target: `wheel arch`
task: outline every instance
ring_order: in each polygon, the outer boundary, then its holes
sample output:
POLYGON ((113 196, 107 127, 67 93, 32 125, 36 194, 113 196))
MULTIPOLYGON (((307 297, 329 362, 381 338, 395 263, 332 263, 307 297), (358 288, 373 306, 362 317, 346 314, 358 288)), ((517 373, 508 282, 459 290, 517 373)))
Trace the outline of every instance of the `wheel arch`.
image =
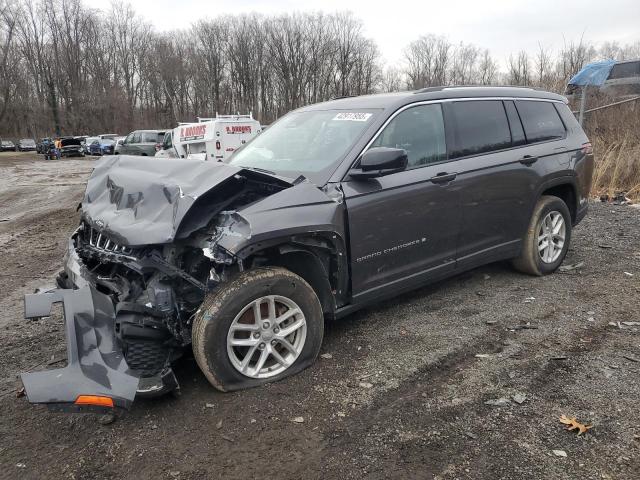
POLYGON ((574 176, 565 176, 550 180, 544 183, 540 188, 535 202, 544 195, 554 196, 560 198, 567 206, 571 215, 572 222, 574 225, 577 219, 578 207, 578 198, 576 180, 574 176))
POLYGON ((333 232, 314 232, 309 234, 288 236, 248 245, 237 256, 242 260, 243 268, 249 268, 261 266, 279 266, 287 269, 303 278, 314 290, 318 296, 325 316, 330 318, 334 317, 336 309, 346 303, 348 292, 348 271, 347 256, 344 242, 341 236, 333 232))

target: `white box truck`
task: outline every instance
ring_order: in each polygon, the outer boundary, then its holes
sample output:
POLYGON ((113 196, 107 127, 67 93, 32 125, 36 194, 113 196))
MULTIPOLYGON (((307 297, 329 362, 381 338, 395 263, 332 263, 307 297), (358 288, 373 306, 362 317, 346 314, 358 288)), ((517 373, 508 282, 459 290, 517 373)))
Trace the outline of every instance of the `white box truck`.
POLYGON ((261 124, 250 115, 218 115, 214 118, 199 118, 197 123, 182 123, 172 130, 171 135, 165 135, 162 148, 155 156, 162 157, 173 157, 197 159, 221 162, 226 162, 233 153, 237 149, 261 132, 261 124))

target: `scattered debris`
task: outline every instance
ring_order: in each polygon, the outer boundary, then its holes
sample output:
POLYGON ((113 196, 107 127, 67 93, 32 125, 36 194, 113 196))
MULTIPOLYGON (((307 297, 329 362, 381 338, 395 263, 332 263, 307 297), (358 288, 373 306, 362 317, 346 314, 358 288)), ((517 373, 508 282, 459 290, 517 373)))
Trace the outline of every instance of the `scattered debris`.
POLYGON ((117 417, 115 412, 109 412, 98 417, 98 423, 102 425, 108 425, 113 423, 116 421, 117 417))
POLYGON ((553 453, 555 456, 562 457, 566 458, 567 456, 567 455, 566 451, 562 450, 553 450, 553 453))
POLYGON ((488 325, 493 325, 497 323, 497 320, 487 320, 485 323, 488 325))
POLYGON ((17 398, 21 398, 21 397, 25 396, 25 389, 23 386, 16 391, 16 396, 17 398))
POLYGON ((626 195, 627 192, 623 191, 614 194, 614 195, 610 196, 606 194, 600 196, 600 201, 604 203, 611 203, 615 205, 625 205, 632 204, 632 202, 626 195))
POLYGON ((514 395, 513 394, 512 398, 517 404, 521 404, 525 402, 527 400, 527 396, 526 395, 521 393, 518 393, 514 395))
POLYGON ((300 423, 298 424, 304 423, 304 418, 300 416, 299 417, 295 417, 291 420, 295 423, 300 423))
POLYGON ((638 363, 640 362, 640 358, 630 354, 624 354, 626 355, 622 355, 622 357, 630 361, 638 363))
POLYGON ((532 296, 530 297, 525 298, 524 303, 530 303, 534 301, 535 299, 536 301, 535 297, 532 296))
POLYGON ((614 327, 621 328, 621 326, 620 322, 613 322, 613 321, 608 323, 608 326, 612 326, 614 327))
POLYGON ((628 276, 633 277, 634 275, 633 273, 627 272, 626 271, 624 272, 623 273, 628 276))
POLYGON ((333 359, 332 354, 328 353, 323 353, 325 354, 321 354, 320 357, 324 359, 333 359))
POLYGON ((373 387, 373 384, 372 384, 368 382, 360 382, 359 385, 362 389, 363 388, 369 389, 373 387))
POLYGON ((177 478, 180 474, 180 471, 169 471, 169 475, 175 478, 176 476, 177 478))
POLYGON ((218 429, 218 430, 222 428, 223 424, 223 420, 221 418, 216 424, 216 429, 218 429))
POLYGON ((465 435, 470 438, 474 440, 475 440, 479 437, 471 432, 464 432, 465 435))
POLYGON ((343 412, 337 412, 337 416, 340 417, 346 417, 346 414, 343 412))
POLYGON ((491 358, 494 356, 491 354, 476 354, 475 357, 478 358, 491 358))
POLYGON ((488 400, 484 402, 487 405, 500 407, 505 406, 507 406, 511 404, 511 402, 508 398, 502 397, 501 398, 488 400))
POLYGON ((613 247, 612 245, 604 244, 599 244, 598 247, 604 249, 612 249, 613 247))
POLYGON ((225 435, 221 435, 221 438, 231 443, 234 443, 234 440, 232 438, 225 435))
POLYGON ((568 360, 568 357, 566 356, 555 356, 550 358, 552 359, 550 360, 557 361, 563 361, 568 360))
POLYGON ((210 403, 206 403, 205 406, 205 408, 215 408, 215 404, 210 403))
POLYGON ((26 468, 26 464, 25 464, 21 462, 19 463, 17 463, 16 466, 18 468, 26 468))
POLYGON ((488 280, 492 277, 490 275, 486 274, 484 274, 484 280, 488 280))
POLYGON ((536 325, 531 325, 528 321, 526 324, 522 324, 508 327, 509 330, 514 330, 533 329, 538 329, 538 326, 536 325))
POLYGON ((623 320, 622 325, 629 326, 640 326, 640 322, 632 321, 624 321, 623 320))
POLYGON ((568 426, 565 428, 570 431, 573 430, 578 430, 578 435, 585 433, 594 426, 590 425, 586 425, 581 423, 577 421, 576 417, 568 417, 564 415, 559 417, 560 422, 568 426))
POLYGON ((585 265, 584 262, 579 262, 573 265, 562 265, 559 267, 559 271, 562 272, 567 272, 571 271, 576 270, 583 267, 585 265))

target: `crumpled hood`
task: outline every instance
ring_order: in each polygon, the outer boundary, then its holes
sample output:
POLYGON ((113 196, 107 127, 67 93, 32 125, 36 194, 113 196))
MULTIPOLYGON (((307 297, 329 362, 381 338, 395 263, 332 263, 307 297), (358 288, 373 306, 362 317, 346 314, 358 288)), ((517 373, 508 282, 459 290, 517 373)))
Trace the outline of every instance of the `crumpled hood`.
MULTIPOLYGON (((265 176, 256 172, 222 163, 183 159, 160 159, 153 157, 129 156, 104 157, 98 163, 88 181, 86 192, 82 204, 83 216, 90 223, 109 235, 119 243, 130 246, 169 243, 174 239, 182 220, 199 197, 240 173, 265 176)), ((282 178, 268 176, 282 184, 287 184, 282 178)))

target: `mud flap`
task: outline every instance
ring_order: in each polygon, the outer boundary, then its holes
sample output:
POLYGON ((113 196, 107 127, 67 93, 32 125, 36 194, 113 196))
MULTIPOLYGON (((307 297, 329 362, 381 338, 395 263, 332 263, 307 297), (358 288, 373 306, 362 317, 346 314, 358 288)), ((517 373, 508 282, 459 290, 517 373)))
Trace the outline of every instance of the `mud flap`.
POLYGON ((140 379, 129 369, 115 336, 115 312, 112 300, 89 285, 76 290, 66 289, 58 289, 43 293, 25 295, 25 318, 36 318, 50 315, 52 303, 63 302, 64 310, 68 362, 65 368, 20 374, 29 403, 46 404, 51 408, 67 411, 103 411, 110 408, 102 406, 75 404, 79 396, 105 397, 113 400, 113 407, 129 408, 135 397, 140 379))

